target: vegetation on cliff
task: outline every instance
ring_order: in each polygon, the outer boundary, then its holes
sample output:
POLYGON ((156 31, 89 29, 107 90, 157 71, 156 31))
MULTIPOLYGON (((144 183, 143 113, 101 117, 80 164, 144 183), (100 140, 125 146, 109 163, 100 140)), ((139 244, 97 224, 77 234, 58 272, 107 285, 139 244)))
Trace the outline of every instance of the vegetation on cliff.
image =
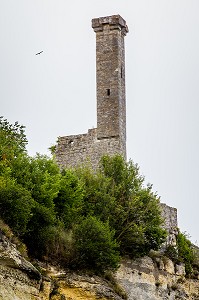
POLYGON ((68 169, 60 171, 54 159, 38 154, 34 157, 30 157, 26 150, 27 141, 23 127, 16 122, 13 126, 6 120, 0 117, 0 217, 27 246, 29 254, 33 257, 53 262, 60 263, 66 267, 76 269, 90 269, 102 272, 107 269, 117 268, 121 256, 126 255, 133 257, 146 255, 152 249, 157 250, 164 241, 166 236, 165 230, 163 229, 158 196, 152 192, 152 185, 144 186, 144 177, 139 174, 139 168, 131 161, 125 162, 121 156, 108 157, 104 156, 101 160, 99 170, 95 172, 87 166, 75 169, 68 169))

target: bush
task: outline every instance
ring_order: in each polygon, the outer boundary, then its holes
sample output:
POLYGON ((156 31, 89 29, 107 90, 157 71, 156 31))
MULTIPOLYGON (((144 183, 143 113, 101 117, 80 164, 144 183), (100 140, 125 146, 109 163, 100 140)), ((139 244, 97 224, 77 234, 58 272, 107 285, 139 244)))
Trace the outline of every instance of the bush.
POLYGON ((15 183, 15 181, 10 179, 1 180, 0 187, 0 215, 3 220, 10 226, 14 233, 18 236, 22 236, 26 233, 27 229, 27 225, 31 217, 31 212, 35 204, 29 192, 21 186, 15 183))
POLYGON ((50 228, 56 224, 56 220, 54 211, 36 202, 35 205, 32 210, 32 216, 28 224, 28 230, 24 237, 24 239, 28 247, 29 251, 29 252, 32 256, 37 257, 37 256, 41 258, 45 254, 46 250, 46 237, 48 236, 50 228))
POLYGON ((174 263, 178 262, 178 251, 177 246, 168 245, 166 249, 164 254, 166 254, 164 255, 171 259, 174 263))
POLYGON ((115 231, 115 236, 120 245, 120 252, 124 255, 129 255, 132 257, 137 257, 145 255, 152 249, 158 250, 160 246, 165 240, 166 236, 166 232, 161 226, 163 222, 161 215, 158 196, 152 192, 152 185, 143 186, 144 177, 140 175, 138 166, 133 164, 132 161, 126 162, 124 160, 121 156, 117 155, 113 157, 103 156, 101 162, 101 171, 104 176, 109 179, 109 194, 115 197, 114 205, 109 213, 109 221, 110 225, 115 231))
POLYGON ((187 275, 189 275, 192 273, 195 256, 194 254, 194 250, 191 243, 188 239, 186 235, 186 234, 179 232, 177 236, 177 244, 175 247, 170 245, 167 248, 164 254, 176 263, 184 263, 185 265, 185 270, 187 275))
POLYGON ((79 180, 77 176, 73 171, 69 170, 64 170, 62 174, 60 182, 60 188, 57 196, 54 200, 55 208, 56 213, 58 217, 64 224, 66 228, 72 228, 73 225, 77 222, 80 217, 82 213, 82 209, 84 192, 82 185, 79 180))
POLYGON ((114 269, 118 267, 119 259, 118 245, 114 239, 114 233, 109 227, 108 223, 104 223, 94 217, 89 216, 84 220, 75 228, 74 233, 74 240, 76 252, 77 257, 74 266, 76 268, 90 269, 94 270, 98 272, 102 272, 107 269, 114 269))
POLYGON ((192 266, 192 265, 194 261, 194 254, 193 249, 191 243, 188 239, 186 235, 187 234, 181 233, 179 232, 178 236, 177 237, 177 242, 178 256, 178 260, 181 262, 185 263, 185 270, 187 275, 191 274, 193 269, 192 266))
POLYGON ((72 232, 70 231, 67 232, 63 227, 62 225, 55 225, 53 226, 45 227, 41 229, 38 233, 37 248, 38 246, 39 254, 38 253, 37 256, 46 261, 50 262, 54 264, 58 263, 63 265, 62 266, 70 267, 71 260, 73 260, 74 256, 74 248, 72 236, 72 232))

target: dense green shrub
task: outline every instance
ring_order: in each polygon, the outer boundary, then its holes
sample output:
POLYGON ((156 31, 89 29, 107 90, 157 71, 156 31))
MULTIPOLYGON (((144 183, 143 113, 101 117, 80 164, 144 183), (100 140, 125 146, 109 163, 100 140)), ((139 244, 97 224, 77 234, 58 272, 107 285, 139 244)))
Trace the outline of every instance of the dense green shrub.
POLYGON ((191 274, 192 272, 192 266, 194 259, 194 254, 193 249, 191 243, 188 239, 186 235, 180 232, 179 233, 177 237, 177 242, 178 256, 178 260, 181 262, 185 263, 185 268, 186 274, 191 274))
POLYGON ((55 225, 56 221, 55 212, 51 209, 40 204, 36 202, 34 207, 32 209, 32 215, 30 220, 29 221, 28 226, 28 230, 25 235, 24 238, 29 250, 29 253, 33 256, 37 256, 41 257, 45 254, 46 250, 46 238, 51 230, 51 227, 55 225))
POLYGON ((27 225, 31 217, 31 212, 35 204, 31 196, 30 192, 25 189, 20 185, 16 184, 14 180, 8 178, 4 179, 0 175, 0 215, 3 220, 11 227, 14 233, 18 236, 23 236, 26 232, 28 230, 27 225))
POLYGON ((60 187, 60 172, 58 167, 54 160, 49 158, 45 155, 40 155, 38 154, 34 157, 30 157, 21 153, 13 162, 12 171, 11 175, 15 178, 17 182, 24 186, 24 187, 31 192, 31 194, 35 201, 49 208, 54 207, 54 199, 57 195, 59 191, 60 187))
POLYGON ((92 169, 91 169, 86 166, 81 168, 76 169, 75 171, 82 185, 83 189, 82 215, 84 217, 92 215, 105 222, 108 220, 115 207, 115 198, 112 194, 112 190, 110 188, 110 182, 109 178, 107 178, 101 173, 96 171, 95 174, 92 169))
POLYGON ((179 232, 177 236, 177 242, 176 246, 168 245, 167 249, 166 247, 165 255, 175 262, 176 263, 184 263, 185 265, 185 270, 187 275, 189 275, 192 273, 195 256, 193 247, 186 234, 184 233, 179 232))
POLYGON ((62 224, 55 224, 57 225, 45 226, 39 229, 35 236, 35 231, 33 238, 30 237, 30 241, 27 242, 30 250, 29 253, 33 256, 46 261, 50 262, 54 264, 56 263, 63 264, 61 265, 70 268, 71 261, 74 259, 74 245, 71 231, 66 231, 62 224))
POLYGON ((158 196, 152 192, 152 186, 143 187, 144 177, 139 174, 139 169, 137 165, 134 165, 132 161, 126 162, 124 160, 121 156, 117 155, 113 157, 103 156, 101 162, 101 171, 104 175, 106 179, 109 179, 109 193, 115 198, 114 205, 111 209, 109 217, 110 226, 116 231, 115 236, 120 245, 120 251, 123 255, 127 254, 133 257, 145 255, 152 249, 157 250, 164 241, 166 237, 166 232, 161 226, 163 222, 161 215, 158 196))
POLYGON ((34 158, 29 156, 25 148, 27 142, 24 131, 24 127, 20 126, 17 122, 13 125, 0 117, 0 215, 10 226, 17 235, 22 236, 28 247, 29 253, 34 257, 65 262, 68 267, 89 268, 103 271, 108 268, 116 268, 119 261, 119 254, 135 257, 145 255, 152 249, 157 250, 165 238, 165 231, 161 228, 162 222, 159 204, 159 198, 152 191, 152 186, 144 187, 144 177, 139 174, 139 168, 130 161, 126 162, 121 156, 117 155, 113 157, 106 156, 102 157, 99 169, 94 171, 87 166, 77 169, 60 171, 54 160, 38 153, 34 158))
POLYGON ((2 117, 0 117, 0 161, 3 161, 7 163, 7 165, 11 165, 13 160, 21 153, 27 152, 26 151, 27 140, 26 138, 25 131, 25 127, 17 122, 13 123, 15 124, 10 124, 7 120, 2 117))
POLYGON ((107 269, 112 269, 117 268, 119 262, 119 258, 118 245, 114 237, 114 232, 110 228, 108 224, 101 221, 94 217, 90 216, 77 225, 74 231, 74 239, 76 254, 76 260, 74 266, 78 268, 92 269, 99 272, 102 272, 107 269))
POLYGON ((60 186, 59 191, 57 195, 54 200, 55 208, 56 213, 58 218, 63 222, 66 228, 72 228, 73 225, 78 222, 79 219, 82 213, 84 190, 81 183, 78 178, 76 174, 71 170, 64 170, 61 177, 60 182, 60 186))

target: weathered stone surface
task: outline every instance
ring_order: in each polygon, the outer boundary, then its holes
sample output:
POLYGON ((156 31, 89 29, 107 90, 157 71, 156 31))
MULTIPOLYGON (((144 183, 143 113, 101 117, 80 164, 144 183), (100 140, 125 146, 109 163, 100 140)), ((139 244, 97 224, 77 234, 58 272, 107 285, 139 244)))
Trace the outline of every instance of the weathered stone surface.
POLYGON ((179 270, 177 266, 177 273, 175 273, 174 264, 169 259, 168 261, 162 260, 161 269, 157 266, 156 261, 146 257, 135 261, 125 260, 122 263, 119 269, 116 273, 116 277, 119 283, 124 289, 126 291, 128 300, 172 300, 176 299, 181 300, 199 300, 199 280, 195 280, 187 279, 183 276, 182 272, 178 272, 179 270), (164 264, 164 268, 162 268, 162 264, 164 264))
POLYGON ((94 170, 97 168, 101 156, 107 154, 111 156, 115 154, 119 154, 126 158, 126 107, 125 84, 125 60, 124 37, 128 31, 126 22, 120 15, 113 15, 92 20, 92 26, 96 34, 96 66, 97 98, 97 128, 93 129, 89 129, 87 134, 83 134, 59 137, 55 152, 57 161, 60 167, 74 167, 89 161, 94 170))
POLYGON ((0 300, 34 300, 38 299, 41 282, 41 275, 33 265, 23 258, 12 243, 10 243, 8 239, 0 232, 0 300))
POLYGON ((166 250, 165 249, 168 245, 175 246, 176 246, 176 237, 178 233, 178 228, 177 213, 177 209, 169 206, 164 203, 160 203, 160 205, 162 217, 164 221, 163 228, 167 231, 168 235, 166 241, 162 247, 162 251, 166 250))
POLYGON ((164 269, 167 273, 171 274, 175 274, 175 270, 174 263, 168 258, 167 257, 164 261, 164 269))
POLYGON ((185 271, 185 265, 183 264, 176 264, 175 268, 176 272, 176 275, 181 276, 185 276, 186 272, 185 271))
POLYGON ((121 293, 119 296, 114 288, 119 286, 122 293, 127 295, 127 300, 172 300, 176 299, 181 300, 199 300, 199 280, 185 279, 182 273, 183 267, 175 266, 176 274, 164 259, 160 260, 164 264, 164 268, 159 268, 156 260, 146 256, 142 258, 135 260, 126 259, 122 261, 121 266, 115 274, 115 285, 97 276, 82 275, 66 272, 58 268, 39 263, 42 270, 46 272, 46 277, 41 279, 41 277, 37 270, 19 254, 14 245, 9 242, 5 237, 1 235, 0 246, 0 300, 80 300, 98 300, 96 299, 106 300, 110 299, 117 300, 122 300, 121 293))
POLYGON ((56 149, 56 159, 58 164, 60 168, 69 167, 75 167, 86 163, 90 164, 95 170, 97 167, 100 159, 103 155, 107 154, 112 156, 117 153, 122 155, 124 154, 124 150, 119 137, 113 137, 110 139, 105 139, 99 140, 97 137, 97 129, 90 129, 87 134, 74 135, 63 137, 58 137, 58 143, 56 149))

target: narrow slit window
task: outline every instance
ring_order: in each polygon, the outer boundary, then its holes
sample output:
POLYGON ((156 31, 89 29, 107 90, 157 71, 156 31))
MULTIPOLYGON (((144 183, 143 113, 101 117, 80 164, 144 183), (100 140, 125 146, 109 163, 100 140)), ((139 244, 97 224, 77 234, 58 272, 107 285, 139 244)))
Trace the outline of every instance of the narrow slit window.
POLYGON ((121 78, 123 78, 123 71, 121 66, 121 78))
POLYGON ((110 96, 110 89, 107 89, 107 96, 110 96))

